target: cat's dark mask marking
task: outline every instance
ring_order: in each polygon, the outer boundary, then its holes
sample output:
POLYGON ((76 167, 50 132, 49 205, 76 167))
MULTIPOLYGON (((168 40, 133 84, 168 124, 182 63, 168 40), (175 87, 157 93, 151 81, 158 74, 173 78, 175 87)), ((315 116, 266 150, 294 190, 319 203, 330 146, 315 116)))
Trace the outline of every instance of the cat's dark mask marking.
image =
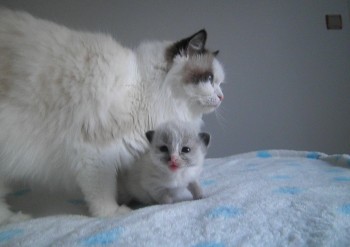
POLYGON ((166 60, 171 64, 175 56, 180 55, 187 55, 191 56, 197 54, 202 54, 207 52, 206 48, 205 50, 205 45, 207 37, 207 32, 203 29, 189 37, 181 40, 175 43, 169 47, 166 51, 166 60))
POLYGON ((184 74, 184 78, 183 78, 185 83, 193 83, 197 84, 201 82, 206 82, 208 81, 213 82, 214 78, 213 70, 212 67, 214 56, 212 53, 205 53, 207 54, 193 56, 189 58, 190 62, 188 62, 185 66, 184 74))
POLYGON ((213 73, 209 70, 193 69, 195 70, 191 70, 187 73, 184 81, 187 83, 193 83, 197 84, 201 82, 205 82, 209 81, 212 82, 213 80, 213 73))

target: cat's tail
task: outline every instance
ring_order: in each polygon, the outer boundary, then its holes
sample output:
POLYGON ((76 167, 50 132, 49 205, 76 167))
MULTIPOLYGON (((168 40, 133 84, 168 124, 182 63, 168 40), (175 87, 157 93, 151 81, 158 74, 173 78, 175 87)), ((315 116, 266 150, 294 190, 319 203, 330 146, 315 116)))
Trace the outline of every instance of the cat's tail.
POLYGON ((0 181, 0 226, 5 224, 10 223, 18 222, 27 220, 31 218, 29 215, 24 214, 20 213, 22 212, 14 213, 10 211, 8 206, 6 203, 6 196, 11 190, 7 187, 6 187, 4 183, 0 181))

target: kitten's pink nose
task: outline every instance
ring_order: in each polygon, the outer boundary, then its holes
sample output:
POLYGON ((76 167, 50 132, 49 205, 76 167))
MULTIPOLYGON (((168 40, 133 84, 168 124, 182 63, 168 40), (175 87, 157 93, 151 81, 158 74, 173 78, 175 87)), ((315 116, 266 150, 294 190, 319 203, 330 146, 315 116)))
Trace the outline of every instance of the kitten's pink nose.
POLYGON ((218 95, 219 100, 222 101, 223 101, 224 97, 224 95, 218 95))
POLYGON ((169 163, 169 167, 172 171, 176 171, 179 167, 179 165, 176 157, 175 156, 171 156, 169 163))
POLYGON ((176 165, 177 167, 178 164, 177 157, 173 155, 172 155, 169 162, 171 166, 172 165, 176 165))

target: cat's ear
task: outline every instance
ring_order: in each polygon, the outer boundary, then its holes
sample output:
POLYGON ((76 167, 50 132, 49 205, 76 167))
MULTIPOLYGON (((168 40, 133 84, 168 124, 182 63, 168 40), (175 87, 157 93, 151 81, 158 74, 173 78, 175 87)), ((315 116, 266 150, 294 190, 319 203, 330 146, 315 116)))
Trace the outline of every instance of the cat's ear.
POLYGON ((207 148, 210 142, 210 134, 209 134, 205 132, 201 132, 200 134, 199 132, 199 137, 203 143, 204 143, 207 148))
POLYGON ((151 143, 154 135, 155 131, 151 130, 146 132, 146 136, 149 142, 151 143))
POLYGON ((166 52, 166 57, 167 59, 170 64, 177 55, 183 56, 192 55, 197 53, 201 53, 205 51, 205 45, 207 37, 207 31, 203 29, 189 37, 176 42, 168 48, 166 52))
POLYGON ((207 34, 205 30, 203 29, 201 30, 190 37, 189 37, 188 41, 189 40, 186 51, 188 55, 194 55, 192 54, 202 53, 204 50, 205 45, 207 37, 207 34))

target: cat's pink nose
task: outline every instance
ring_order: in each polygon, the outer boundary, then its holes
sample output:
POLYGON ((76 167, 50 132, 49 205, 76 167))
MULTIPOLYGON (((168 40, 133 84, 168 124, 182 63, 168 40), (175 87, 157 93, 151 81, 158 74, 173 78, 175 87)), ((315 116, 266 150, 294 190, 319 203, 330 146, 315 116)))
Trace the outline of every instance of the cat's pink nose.
POLYGON ((224 97, 223 95, 218 95, 219 100, 222 101, 223 101, 224 97))

